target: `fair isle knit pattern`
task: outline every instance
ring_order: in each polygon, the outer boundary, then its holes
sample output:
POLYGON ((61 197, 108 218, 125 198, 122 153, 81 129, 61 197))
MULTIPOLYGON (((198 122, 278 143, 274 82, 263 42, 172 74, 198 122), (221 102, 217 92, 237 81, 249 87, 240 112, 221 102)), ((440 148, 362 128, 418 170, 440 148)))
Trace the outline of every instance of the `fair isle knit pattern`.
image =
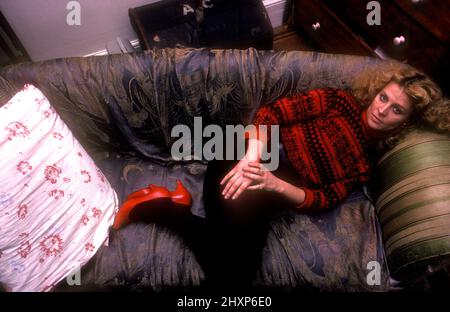
POLYGON ((343 90, 324 88, 296 94, 278 100, 270 104, 262 106, 258 111, 253 122, 256 126, 261 125, 267 125, 270 131, 270 125, 280 125, 280 137, 290 161, 298 174, 298 181, 297 186, 303 188, 306 194, 305 201, 297 208, 317 211, 334 207, 344 201, 355 185, 367 182, 371 165, 367 143, 370 139, 365 112, 353 97, 343 90))

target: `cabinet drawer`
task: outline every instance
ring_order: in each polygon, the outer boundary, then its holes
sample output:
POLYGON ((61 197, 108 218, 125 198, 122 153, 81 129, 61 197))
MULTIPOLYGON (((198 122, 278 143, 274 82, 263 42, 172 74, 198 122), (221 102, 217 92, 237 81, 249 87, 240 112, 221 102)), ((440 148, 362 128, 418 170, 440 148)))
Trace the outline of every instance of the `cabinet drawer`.
POLYGON ((380 50, 388 57, 407 63, 427 72, 437 80, 445 81, 443 74, 449 70, 448 51, 442 43, 399 6, 395 3, 391 1, 379 1, 381 8, 381 25, 368 25, 366 18, 369 12, 366 8, 367 1, 353 0, 342 0, 338 1, 330 0, 322 0, 322 3, 335 13, 341 19, 356 33, 364 39, 371 48, 380 50), (405 41, 398 44, 394 44, 394 39, 403 37, 405 41))
POLYGON ((326 52, 335 53, 359 55, 366 55, 375 56, 373 50, 357 36, 332 12, 318 0, 302 0, 296 1, 294 15, 296 26, 300 28, 302 32, 308 35, 310 39, 326 52))
POLYGON ((423 27, 441 41, 447 49, 449 48, 450 36, 450 18, 447 17, 450 12, 450 1, 422 1, 415 3, 410 0, 395 0, 396 4, 415 20, 420 23, 423 27))

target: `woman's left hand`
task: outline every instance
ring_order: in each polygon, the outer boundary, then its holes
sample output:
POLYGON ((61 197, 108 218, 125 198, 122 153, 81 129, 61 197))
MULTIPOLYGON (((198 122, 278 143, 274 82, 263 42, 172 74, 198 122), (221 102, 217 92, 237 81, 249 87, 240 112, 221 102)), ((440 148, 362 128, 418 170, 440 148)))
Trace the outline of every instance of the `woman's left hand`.
POLYGON ((243 176, 247 178, 251 179, 254 185, 248 186, 248 190, 255 190, 259 189, 262 190, 280 192, 282 186, 282 182, 279 178, 274 175, 269 171, 265 169, 261 163, 253 162, 249 162, 247 166, 243 167, 243 176))

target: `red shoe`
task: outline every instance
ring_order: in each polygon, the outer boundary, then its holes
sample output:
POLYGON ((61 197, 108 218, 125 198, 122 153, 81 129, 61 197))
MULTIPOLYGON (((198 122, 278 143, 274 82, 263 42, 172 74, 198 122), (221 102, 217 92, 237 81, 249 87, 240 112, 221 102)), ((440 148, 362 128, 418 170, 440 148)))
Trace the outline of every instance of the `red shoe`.
POLYGON ((190 207, 192 203, 192 199, 191 195, 186 188, 182 185, 181 181, 177 179, 176 184, 177 184, 176 189, 172 192, 170 192, 170 195, 172 203, 172 207, 173 207, 172 211, 175 215, 176 216, 182 216, 190 213, 190 207))
POLYGON ((155 220, 159 218, 181 216, 190 213, 190 208, 192 200, 189 192, 184 187, 181 182, 177 179, 177 186, 174 192, 170 192, 164 187, 153 185, 135 192, 129 195, 117 214, 113 225, 113 229, 117 230, 131 222, 134 222, 146 220, 155 220))
POLYGON ((176 189, 172 192, 170 192, 170 196, 172 201, 177 204, 186 206, 190 206, 192 202, 192 199, 190 194, 187 190, 183 185, 180 180, 177 179, 176 184, 176 189))
POLYGON ((165 187, 153 186, 147 191, 149 192, 140 190, 134 193, 142 192, 142 194, 146 193, 146 195, 140 196, 135 196, 131 198, 126 200, 121 207, 115 218, 113 225, 113 229, 117 230, 131 222, 137 219, 136 213, 133 213, 134 208, 138 206, 139 204, 144 203, 156 205, 162 205, 166 206, 171 202, 170 197, 170 193, 165 187))
POLYGON ((150 192, 152 187, 154 187, 157 185, 149 184, 148 186, 143 188, 139 190, 134 192, 127 196, 126 200, 127 200, 138 197, 148 195, 150 192))

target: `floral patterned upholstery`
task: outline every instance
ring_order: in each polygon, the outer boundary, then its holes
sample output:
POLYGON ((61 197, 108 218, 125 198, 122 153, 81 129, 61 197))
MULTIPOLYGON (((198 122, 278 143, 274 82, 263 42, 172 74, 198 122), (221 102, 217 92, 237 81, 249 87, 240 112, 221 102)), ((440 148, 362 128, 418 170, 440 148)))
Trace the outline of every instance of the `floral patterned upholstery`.
MULTIPOLYGON (((285 52, 246 50, 220 50, 178 48, 146 51, 140 53, 81 58, 69 58, 14 65, 0 70, 0 99, 26 82, 35 84, 49 99, 61 117, 97 163, 116 191, 120 201, 133 190, 152 183, 174 188, 175 178, 180 178, 193 195, 192 213, 203 217, 202 184, 206 161, 176 161, 170 158, 170 147, 175 139, 170 136, 171 127, 181 123, 193 127, 193 116, 203 116, 203 125, 248 123, 260 105, 290 93, 321 87, 348 88, 350 79, 355 73, 382 62, 373 58, 297 51, 285 52)), ((388 272, 380 233, 373 206, 361 190, 356 190, 345 203, 329 211, 314 215, 302 215, 287 211, 282 215, 274 216, 264 252, 262 265, 254 284, 265 287, 296 288, 347 291, 381 291, 390 289, 388 272), (368 264, 377 260, 381 269, 379 285, 368 283, 368 264)), ((200 284, 203 272, 183 239, 161 225, 137 223, 116 232, 109 247, 101 248, 94 259, 86 266, 82 277, 85 282, 101 287, 124 285, 133 289, 144 288, 159 290, 175 287, 194 287, 200 284)))

